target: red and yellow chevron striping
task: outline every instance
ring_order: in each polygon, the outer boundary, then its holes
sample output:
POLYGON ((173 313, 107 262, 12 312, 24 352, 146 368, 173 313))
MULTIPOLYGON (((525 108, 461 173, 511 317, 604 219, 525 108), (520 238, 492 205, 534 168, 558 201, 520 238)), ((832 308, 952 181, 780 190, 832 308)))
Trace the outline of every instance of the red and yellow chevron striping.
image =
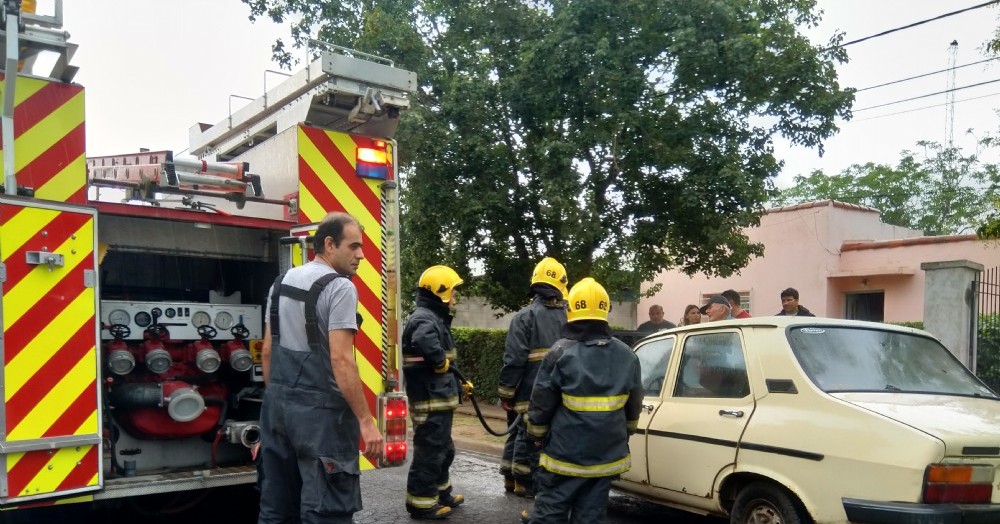
MULTIPOLYGON (((18 186, 34 189, 37 198, 55 201, 85 204, 87 200, 86 187, 85 140, 84 121, 84 91, 81 86, 27 77, 18 77, 15 88, 14 133, 15 170, 18 186)), ((0 150, 0 164, 4 154, 0 150)), ((0 98, 4 91, 0 85, 0 98)))
POLYGON ((28 497, 41 494, 73 490, 98 485, 98 447, 94 445, 61 448, 56 450, 43 450, 9 454, 7 458, 8 464, 7 469, 8 497, 28 497))
POLYGON ((376 397, 383 391, 382 348, 386 341, 383 326, 383 284, 386 276, 383 264, 383 237, 381 181, 362 178, 356 175, 356 152, 358 147, 372 147, 373 139, 303 126, 298 127, 300 224, 317 223, 330 211, 344 211, 356 218, 364 229, 363 260, 354 281, 359 297, 359 312, 363 319, 360 330, 355 339, 355 349, 360 373, 369 405, 377 406, 376 397))
POLYGON ((28 451, 7 453, 5 467, 0 471, 6 478, 7 498, 26 497, 96 486, 99 481, 99 444, 100 427, 98 413, 98 368, 95 289, 92 282, 95 268, 95 212, 90 209, 56 203, 36 202, 29 204, 13 200, 0 200, 0 260, 6 269, 6 280, 2 283, 3 369, 4 394, 3 398, 4 442, 28 451), (29 263, 46 254, 61 255, 62 264, 29 263))

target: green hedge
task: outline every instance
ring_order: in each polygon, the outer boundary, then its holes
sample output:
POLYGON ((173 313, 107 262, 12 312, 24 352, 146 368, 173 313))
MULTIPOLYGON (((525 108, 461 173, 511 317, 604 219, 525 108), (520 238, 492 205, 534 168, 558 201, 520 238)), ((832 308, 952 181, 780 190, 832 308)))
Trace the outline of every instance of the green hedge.
POLYGON ((452 328, 452 334, 457 347, 459 368, 464 376, 474 384, 476 398, 489 403, 496 403, 500 400, 497 395, 498 379, 503 362, 504 347, 507 330, 491 329, 459 328, 452 328))
POLYGON ((992 314, 990 315, 980 315, 978 328, 977 355, 977 376, 982 380, 995 392, 1000 393, 1000 316, 992 314))

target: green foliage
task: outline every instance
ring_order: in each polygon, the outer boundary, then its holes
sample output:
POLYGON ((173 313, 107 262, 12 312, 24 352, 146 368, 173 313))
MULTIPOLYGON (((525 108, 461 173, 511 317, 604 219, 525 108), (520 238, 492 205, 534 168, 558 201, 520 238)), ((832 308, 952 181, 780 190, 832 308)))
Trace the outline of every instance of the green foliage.
POLYGON ((459 368, 464 376, 474 384, 476 398, 492 403, 498 402, 497 390, 499 374, 503 364, 504 346, 506 338, 506 330, 464 328, 452 328, 452 334, 457 347, 459 368))
POLYGON ((977 376, 995 392, 1000 393, 1000 315, 994 314, 981 314, 979 318, 977 348, 977 359, 976 364, 977 376))
POLYGON ((1000 199, 997 199, 992 202, 992 210, 977 230, 977 235, 982 239, 1000 240, 1000 199))
MULTIPOLYGON (((485 296, 497 307, 510 311, 521 305, 533 265, 546 254, 566 264, 572 282, 593 275, 617 298, 634 296, 642 283, 667 267, 712 276, 731 276, 763 251, 742 232, 758 224, 781 164, 773 157, 774 137, 781 136, 797 145, 822 149, 822 141, 836 132, 835 118, 848 118, 853 93, 838 85, 834 64, 847 60, 839 36, 815 46, 799 29, 819 22, 815 0, 766 1, 762 0, 493 0, 244 0, 254 17, 292 18, 293 48, 315 31, 318 38, 390 58, 418 74, 420 87, 400 127, 403 289, 411 289, 422 269, 440 263, 452 265, 467 279, 464 293, 485 296)), ((284 42, 277 42, 274 54, 286 63, 293 61, 284 42)))
POLYGON ((895 325, 913 328, 922 330, 924 329, 924 325, 923 321, 902 321, 900 322, 890 322, 890 324, 895 325))
MULTIPOLYGON (((815 171, 807 176, 796 176, 794 187, 781 191, 776 201, 778 205, 790 205, 804 202, 830 199, 871 207, 879 210, 885 223, 921 230, 928 235, 961 234, 978 228, 982 237, 999 230, 1000 219, 994 219, 994 229, 990 229, 986 217, 1000 197, 1000 165, 980 161, 977 153, 965 156, 958 148, 947 148, 935 142, 924 141, 917 143, 922 149, 922 154, 904 150, 897 166, 870 163, 853 165, 838 175, 829 176, 820 171, 815 171)), ((980 147, 991 147, 995 140, 989 137, 980 141, 980 147)))

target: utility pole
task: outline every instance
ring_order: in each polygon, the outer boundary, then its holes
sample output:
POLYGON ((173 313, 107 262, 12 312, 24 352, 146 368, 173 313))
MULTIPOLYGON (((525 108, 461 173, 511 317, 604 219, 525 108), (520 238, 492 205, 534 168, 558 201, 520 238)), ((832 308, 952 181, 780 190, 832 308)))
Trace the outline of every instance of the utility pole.
POLYGON ((948 67, 949 69, 946 94, 946 143, 949 150, 953 147, 953 137, 955 113, 956 64, 958 47, 958 40, 953 40, 950 44, 949 51, 948 67))

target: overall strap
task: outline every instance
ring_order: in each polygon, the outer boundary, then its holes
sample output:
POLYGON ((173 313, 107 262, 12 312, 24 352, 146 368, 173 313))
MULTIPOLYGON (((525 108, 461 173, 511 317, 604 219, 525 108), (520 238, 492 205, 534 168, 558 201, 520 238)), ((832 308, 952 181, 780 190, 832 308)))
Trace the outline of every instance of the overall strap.
POLYGON ((293 288, 298 293, 302 294, 302 298, 289 296, 291 298, 305 302, 305 324, 309 345, 315 350, 317 346, 322 346, 326 338, 324 337, 320 338, 318 334, 325 333, 317 323, 316 307, 321 293, 330 282, 337 278, 348 278, 347 276, 335 273, 329 273, 321 277, 315 281, 307 292, 303 290, 293 288))
POLYGON ((278 309, 279 298, 281 294, 282 283, 285 273, 281 273, 275 280, 272 289, 270 300, 269 319, 269 323, 271 327, 272 340, 276 340, 280 333, 280 327, 278 309))

